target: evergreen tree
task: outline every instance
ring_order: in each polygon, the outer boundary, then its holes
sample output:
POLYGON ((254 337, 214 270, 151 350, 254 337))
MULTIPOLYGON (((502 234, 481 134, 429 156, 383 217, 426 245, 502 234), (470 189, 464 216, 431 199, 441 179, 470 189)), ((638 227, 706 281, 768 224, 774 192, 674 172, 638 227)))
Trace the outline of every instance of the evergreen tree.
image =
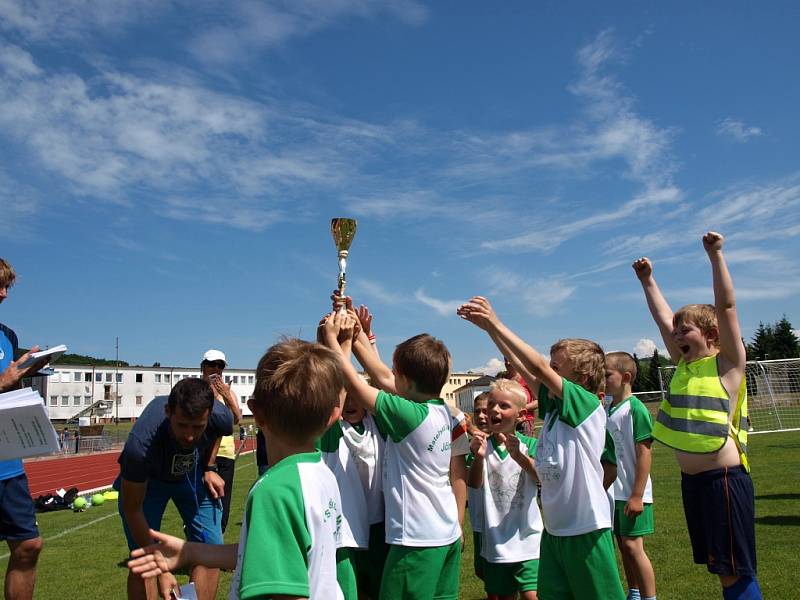
POLYGON ((637 374, 632 384, 632 389, 633 393, 647 391, 645 381, 646 375, 643 370, 637 355, 634 352, 633 357, 637 370, 637 374))
POLYGON ((772 327, 772 337, 769 355, 770 359, 787 358, 796 358, 800 356, 800 341, 795 333, 791 324, 784 315, 781 320, 776 323, 772 327))
POLYGON ((650 360, 648 367, 648 376, 650 388, 651 391, 660 390, 659 366, 661 365, 661 360, 657 349, 654 349, 654 353, 650 360))
POLYGON ((765 326, 763 322, 759 322, 759 325, 752 339, 752 343, 748 347, 748 354, 755 360, 763 360, 768 357, 772 357, 773 352, 772 348, 774 337, 774 332, 772 326, 768 325, 765 326))

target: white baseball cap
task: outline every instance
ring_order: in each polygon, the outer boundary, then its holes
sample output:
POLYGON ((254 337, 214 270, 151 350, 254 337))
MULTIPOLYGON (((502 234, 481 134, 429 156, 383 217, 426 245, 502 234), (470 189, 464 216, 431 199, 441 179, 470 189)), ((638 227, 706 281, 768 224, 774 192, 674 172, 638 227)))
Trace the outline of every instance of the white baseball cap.
POLYGON ((209 349, 203 356, 202 362, 210 362, 221 361, 227 365, 225 354, 221 351, 213 349, 209 349))

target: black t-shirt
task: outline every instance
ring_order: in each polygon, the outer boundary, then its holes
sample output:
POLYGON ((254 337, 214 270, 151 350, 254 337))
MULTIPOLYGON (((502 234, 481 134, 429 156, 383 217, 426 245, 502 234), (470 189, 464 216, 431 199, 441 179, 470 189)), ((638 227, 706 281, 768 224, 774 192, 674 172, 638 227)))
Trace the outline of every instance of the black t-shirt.
POLYGON ((171 433, 169 418, 165 412, 167 397, 161 396, 153 399, 144 410, 131 431, 118 461, 121 466, 121 477, 129 481, 142 482, 152 479, 169 482, 176 482, 188 475, 193 478, 198 460, 207 461, 210 448, 219 436, 232 435, 233 425, 232 414, 228 408, 221 403, 215 401, 212 411, 209 416, 206 430, 196 443, 195 448, 188 450, 180 447, 171 433))

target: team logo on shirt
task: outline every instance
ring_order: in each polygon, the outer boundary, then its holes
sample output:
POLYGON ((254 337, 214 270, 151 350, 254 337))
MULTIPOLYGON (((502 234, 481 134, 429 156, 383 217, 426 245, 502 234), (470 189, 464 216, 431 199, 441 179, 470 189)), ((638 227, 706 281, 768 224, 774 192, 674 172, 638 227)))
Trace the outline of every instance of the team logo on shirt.
POLYGON ((524 480, 520 477, 520 473, 506 474, 505 476, 499 473, 493 471, 488 474, 488 482, 492 498, 497 509, 506 510, 518 510, 524 508, 524 480))
POLYGON ((173 457, 171 472, 172 476, 179 476, 190 473, 195 468, 195 453, 189 454, 175 454, 173 457))
MULTIPOLYGON (((427 447, 428 452, 433 452, 435 448, 438 441, 444 433, 449 433, 450 429, 449 425, 443 425, 435 434, 433 438, 427 447)), ((449 440, 441 447, 441 451, 449 451, 451 444, 449 440)))

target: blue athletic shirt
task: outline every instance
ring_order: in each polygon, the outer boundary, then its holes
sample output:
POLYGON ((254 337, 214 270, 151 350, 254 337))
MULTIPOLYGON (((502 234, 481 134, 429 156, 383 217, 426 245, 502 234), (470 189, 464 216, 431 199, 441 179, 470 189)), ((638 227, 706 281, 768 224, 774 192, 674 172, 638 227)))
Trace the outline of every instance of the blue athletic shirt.
MULTIPOLYGON (((18 341, 15 332, 0 322, 0 373, 4 372, 14 360, 18 347, 18 341)), ((23 464, 21 458, 8 461, 0 461, 0 480, 6 480, 24 473, 23 464)))
MULTIPOLYGON (((196 460, 207 460, 209 450, 217 438, 226 435, 231 435, 233 430, 233 420, 231 411, 223 404, 215 401, 208 419, 207 428, 197 442, 195 448, 187 450, 180 447, 175 440, 170 429, 169 417, 164 413, 167 402, 167 396, 160 396, 153 399, 144 410, 131 431, 118 461, 121 466, 121 477, 129 481, 140 483, 152 479, 168 482, 179 482, 187 475, 194 476, 196 460)), ((203 463, 197 468, 202 471, 203 463)))

